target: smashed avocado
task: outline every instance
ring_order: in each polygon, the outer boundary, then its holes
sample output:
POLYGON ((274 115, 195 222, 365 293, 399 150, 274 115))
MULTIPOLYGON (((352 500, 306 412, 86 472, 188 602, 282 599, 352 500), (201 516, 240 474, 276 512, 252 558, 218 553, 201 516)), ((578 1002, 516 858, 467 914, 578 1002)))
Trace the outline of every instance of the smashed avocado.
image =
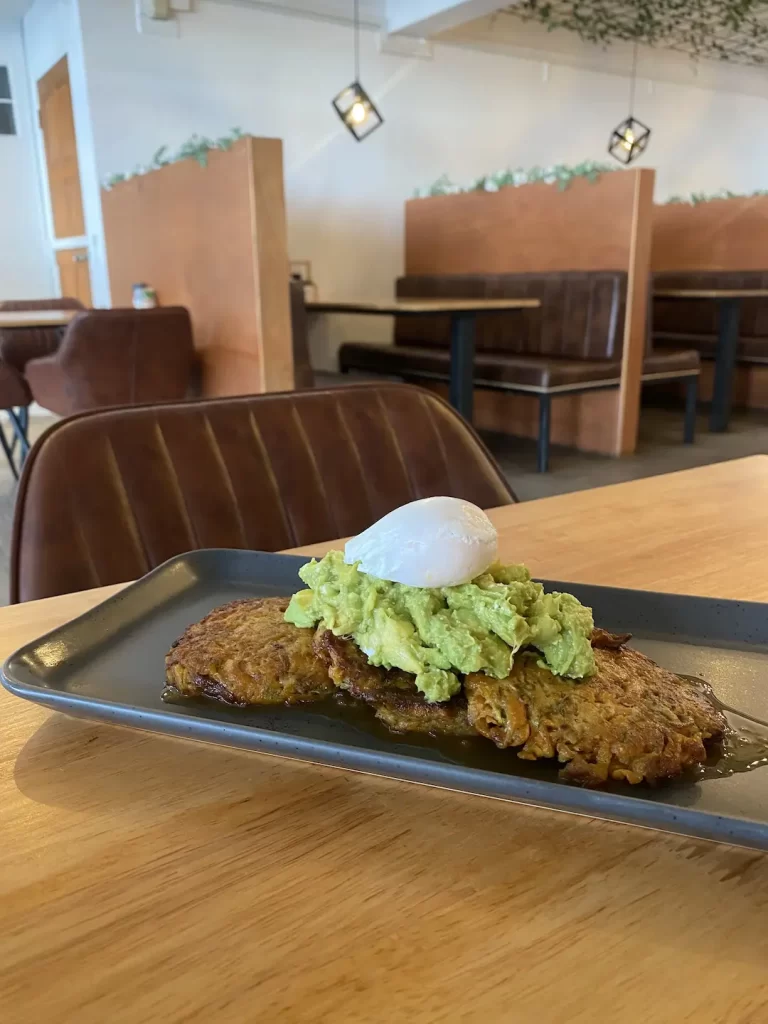
POLYGON ((532 580, 524 565, 493 566, 469 583, 445 588, 418 588, 388 581, 360 572, 356 564, 346 564, 341 551, 330 551, 320 562, 314 559, 300 568, 299 576, 309 587, 293 595, 284 619, 299 627, 322 626, 338 636, 351 636, 373 665, 389 668, 396 667, 415 675, 416 686, 430 702, 446 701, 461 688, 456 673, 482 672, 500 679, 510 674, 514 654, 523 646, 536 648, 543 656, 543 664, 555 674, 578 679, 594 672, 594 659, 590 638, 593 627, 592 612, 569 593, 544 593, 542 585, 532 580))

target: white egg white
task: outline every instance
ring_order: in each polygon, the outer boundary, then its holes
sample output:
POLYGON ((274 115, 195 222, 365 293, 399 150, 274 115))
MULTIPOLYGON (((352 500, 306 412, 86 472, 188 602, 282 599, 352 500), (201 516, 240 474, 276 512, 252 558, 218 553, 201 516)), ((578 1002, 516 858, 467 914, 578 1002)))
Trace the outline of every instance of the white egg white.
POLYGON ((433 497, 415 501, 395 509, 345 545, 346 563, 360 562, 360 570, 379 578, 416 587, 439 587, 456 585, 467 582, 486 570, 497 557, 498 545, 497 531, 485 513, 472 503, 452 497, 433 497))

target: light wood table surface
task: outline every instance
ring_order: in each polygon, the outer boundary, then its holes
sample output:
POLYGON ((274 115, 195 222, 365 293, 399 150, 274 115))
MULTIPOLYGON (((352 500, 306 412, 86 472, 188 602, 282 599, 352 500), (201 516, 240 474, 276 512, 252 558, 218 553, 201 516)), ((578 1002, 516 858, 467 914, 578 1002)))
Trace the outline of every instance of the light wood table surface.
POLYGON ((329 313, 369 315, 416 315, 487 312, 539 308, 541 303, 538 299, 522 298, 512 298, 495 300, 450 299, 420 300, 399 300, 371 302, 340 301, 310 302, 305 305, 309 313, 329 313))
POLYGON ((682 289, 654 289, 654 298, 686 299, 712 299, 716 300, 727 299, 762 298, 768 298, 768 289, 706 289, 684 288, 682 289))
POLYGON ((0 311, 0 329, 7 328, 20 328, 65 326, 81 311, 75 310, 42 310, 38 311, 26 311, 8 312, 0 311))
MULTIPOLYGON (((295 762, 181 741, 70 719, 1 693, 0 698, 0 1018, 4 1024, 137 1024, 146 1022, 360 1024, 364 1022, 510 1022, 516 1024, 679 1024, 759 1024, 768 1020, 768 856, 634 828, 295 762)), ((494 510, 504 559, 526 561, 537 574, 591 582, 768 601, 768 456, 759 457, 494 510)), ((1 656, 119 589, 109 588, 0 610, 1 656)))

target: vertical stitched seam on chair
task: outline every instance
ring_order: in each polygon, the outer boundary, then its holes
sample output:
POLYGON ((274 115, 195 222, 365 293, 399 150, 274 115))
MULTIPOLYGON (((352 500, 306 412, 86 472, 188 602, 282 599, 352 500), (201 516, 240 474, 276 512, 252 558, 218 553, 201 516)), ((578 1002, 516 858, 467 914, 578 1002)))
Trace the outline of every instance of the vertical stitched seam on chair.
POLYGON ((236 514, 243 547, 248 547, 248 542, 245 525, 240 506, 230 473, 227 467, 216 435, 207 413, 204 413, 204 422, 214 456, 218 464, 231 498, 236 514))
POLYGON ((68 474, 66 484, 71 513, 71 517, 74 522, 79 544, 85 554, 85 560, 88 565, 94 583, 97 587, 101 585, 101 578, 84 534, 81 520, 77 508, 77 504, 71 482, 71 478, 68 474))
POLYGON ((297 429, 306 449, 314 474, 317 488, 322 497, 326 509, 333 526, 334 536, 339 536, 339 529, 333 509, 328 499, 328 495, 326 491, 316 458, 305 429, 299 411, 294 403, 291 404, 292 415, 297 429))
POLYGON ((408 487, 411 494, 415 495, 416 491, 404 457, 398 437, 389 416, 389 412, 383 402, 381 393, 377 391, 377 401, 384 415, 384 423, 392 438, 397 456, 400 462, 408 487))
POLYGON ((341 403, 337 400, 335 403, 339 420, 343 431, 347 438, 359 470, 360 478, 360 484, 364 493, 368 505, 369 515, 373 518, 373 504, 368 486, 367 479, 359 449, 342 410, 341 403))
POLYGON ((261 434, 260 428, 256 422, 252 409, 249 409, 249 419, 253 435, 262 457, 266 471, 273 489, 274 495, 282 517, 285 530, 292 542, 291 546, 296 546, 298 542, 296 532, 289 514, 285 506, 274 470, 271 459, 261 434))
POLYGON ((143 559, 146 572, 153 567, 142 537, 135 515, 131 506, 111 439, 106 435, 105 440, 107 447, 109 465, 114 477, 118 497, 137 551, 143 559))
POLYGON ((421 395, 421 401, 425 409, 429 421, 435 432, 437 438, 437 442, 446 471, 446 476, 452 493, 455 489, 450 460, 448 460, 447 455, 440 430, 433 416, 430 406, 430 401, 425 397, 421 395))
POLYGON ((199 549, 200 545, 186 503, 181 485, 166 442, 160 422, 155 415, 154 421, 160 453, 167 466, 169 481, 176 497, 178 507, 180 512, 191 543, 191 549, 199 549))

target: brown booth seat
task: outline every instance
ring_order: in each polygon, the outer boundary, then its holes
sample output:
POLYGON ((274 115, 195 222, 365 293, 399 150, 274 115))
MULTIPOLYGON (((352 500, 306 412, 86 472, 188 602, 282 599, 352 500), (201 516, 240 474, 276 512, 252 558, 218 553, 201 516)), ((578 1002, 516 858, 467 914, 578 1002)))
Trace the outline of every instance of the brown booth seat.
MULTIPOLYGON (((56 351, 64 334, 64 328, 59 326, 36 326, 38 327, 8 328, 0 331, 0 359, 23 373, 27 364, 30 360, 46 356, 56 351)), ((55 310, 82 310, 86 308, 79 299, 68 297, 51 299, 9 300, 0 301, 0 312, 44 311, 55 310)))
MULTIPOLYGON (((718 336, 718 304, 710 299, 673 299, 657 297, 653 305, 653 345, 664 349, 683 346, 695 349, 705 359, 715 359, 718 336)), ((768 289, 768 270, 762 271, 660 272, 653 276, 654 289, 734 290, 747 289, 768 289)), ((737 361, 745 364, 768 363, 768 299, 758 298, 741 299, 741 310, 737 361)))
POLYGON ((295 392, 139 406, 86 413, 57 423, 36 443, 25 466, 16 505, 11 558, 11 602, 24 601, 131 580, 181 552, 206 547, 248 548, 271 551, 358 533, 392 509, 417 498, 444 494, 464 498, 486 508, 517 500, 495 462, 470 426, 440 397, 410 385, 384 382, 295 392))
MULTIPOLYGON (((540 408, 538 450, 539 470, 547 469, 551 399, 559 395, 619 386, 620 380, 627 281, 626 272, 617 271, 571 272, 489 275, 422 275, 399 278, 396 288, 397 298, 538 298, 541 304, 539 309, 476 315, 475 382, 482 387, 538 395, 540 408)), ((342 345, 339 354, 340 369, 405 376, 409 379, 448 379, 449 368, 450 320, 447 316, 395 318, 394 346, 353 342, 342 345)), ((684 378, 688 380, 685 441, 693 441, 697 379, 700 369, 698 353, 694 350, 656 351, 648 347, 643 366, 643 381, 684 378)))
POLYGON ((182 307, 164 307, 156 309, 136 311, 132 309, 91 310, 79 314, 71 321, 56 352, 50 356, 30 361, 26 366, 25 374, 34 398, 42 406, 64 417, 93 408, 178 399, 186 396, 194 363, 194 351, 189 313, 182 307))
MULTIPOLYGON (((478 353, 475 360, 475 381, 479 386, 502 387, 506 384, 519 391, 562 393, 583 389, 588 386, 615 386, 620 382, 621 360, 580 360, 491 353, 478 353)), ((354 368, 362 371, 394 375, 429 377, 444 380, 448 378, 450 351, 436 348, 421 348, 368 343, 363 346, 356 343, 347 343, 355 346, 354 368)), ((645 380, 665 378, 687 372, 699 372, 699 359, 696 351, 656 351, 645 357, 643 369, 645 380)))

